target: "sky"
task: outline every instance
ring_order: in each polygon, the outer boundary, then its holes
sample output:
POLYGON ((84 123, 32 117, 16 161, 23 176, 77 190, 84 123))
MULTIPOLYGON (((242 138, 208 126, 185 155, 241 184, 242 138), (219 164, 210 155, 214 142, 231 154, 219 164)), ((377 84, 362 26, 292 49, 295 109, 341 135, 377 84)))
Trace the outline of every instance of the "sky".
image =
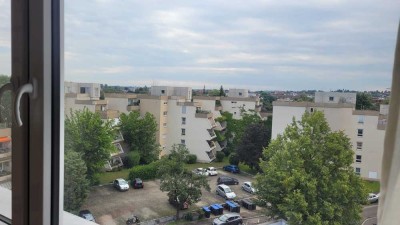
MULTIPOLYGON (((194 88, 219 88, 221 84, 225 88, 247 88, 251 90, 297 90, 314 89, 327 91, 340 89, 361 90, 385 90, 391 86, 391 81, 395 44, 400 15, 400 1, 396 0, 255 0, 248 1, 230 0, 180 0, 157 1, 151 0, 141 1, 125 0, 65 0, 65 80, 79 82, 92 82, 113 85, 136 86, 168 85, 173 86, 190 86, 194 88)), ((0 74, 11 74, 10 5, 10 0, 0 0, 0 74)))

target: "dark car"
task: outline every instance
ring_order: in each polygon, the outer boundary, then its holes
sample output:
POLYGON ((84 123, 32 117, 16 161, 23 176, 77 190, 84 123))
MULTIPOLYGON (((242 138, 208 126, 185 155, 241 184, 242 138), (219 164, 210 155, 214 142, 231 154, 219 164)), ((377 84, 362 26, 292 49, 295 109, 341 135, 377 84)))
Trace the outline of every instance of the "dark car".
POLYGON ((230 214, 225 214, 219 217, 214 219, 213 224, 214 225, 242 225, 243 223, 242 217, 238 214, 234 213, 228 213, 230 214))
POLYGON ((81 210, 79 213, 79 217, 81 217, 87 220, 94 222, 96 222, 94 217, 92 213, 88 210, 81 210))
POLYGON ((234 165, 226 165, 228 166, 224 166, 223 169, 223 170, 234 173, 240 173, 240 168, 239 170, 238 166, 234 165))
POLYGON ((235 178, 224 176, 222 176, 218 178, 217 181, 218 186, 219 184, 232 185, 238 185, 239 183, 239 181, 235 178))
POLYGON ((136 178, 132 180, 131 185, 134 189, 143 188, 144 188, 144 186, 143 182, 140 178, 136 178))

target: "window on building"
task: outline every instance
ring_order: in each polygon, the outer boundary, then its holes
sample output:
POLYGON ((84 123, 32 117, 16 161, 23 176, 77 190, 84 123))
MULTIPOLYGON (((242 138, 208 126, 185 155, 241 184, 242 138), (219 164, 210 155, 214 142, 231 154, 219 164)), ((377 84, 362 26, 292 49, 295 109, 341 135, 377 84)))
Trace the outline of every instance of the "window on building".
POLYGON ((312 113, 314 112, 314 108, 311 107, 310 110, 311 114, 312 113))
POLYGON ((330 96, 329 99, 329 101, 332 101, 330 102, 334 101, 334 97, 332 96, 330 96))
POLYGON ((364 119, 365 119, 364 115, 359 115, 358 118, 358 123, 360 124, 364 124, 364 119))
POLYGON ((161 90, 161 94, 165 94, 165 90, 161 90))
POLYGON ((360 155, 356 155, 356 161, 357 163, 361 163, 362 161, 362 156, 360 155))
POLYGON ((86 88, 84 87, 80 87, 80 93, 82 94, 86 93, 86 88))
POLYGON ((362 150, 363 142, 357 142, 357 150, 362 150))
POLYGON ((185 135, 186 133, 186 131, 183 127, 181 130, 181 135, 185 135))
POLYGON ((186 118, 184 117, 181 118, 182 122, 182 125, 185 125, 186 123, 186 118))
POLYGON ((163 127, 167 127, 167 123, 163 123, 163 127))
POLYGON ((239 92, 239 96, 242 96, 242 92, 239 92))
POLYGON ((184 145, 185 145, 185 139, 181 139, 181 144, 184 145))
POLYGON ((358 137, 363 137, 363 129, 358 129, 357 134, 358 137))
POLYGON ((162 103, 165 105, 167 105, 169 103, 166 101, 162 103))
POLYGON ((234 112, 234 116, 235 115, 238 113, 234 112))
POLYGON ((356 167, 355 169, 355 173, 358 175, 362 174, 361 173, 361 168, 356 167))
POLYGON ((182 106, 182 114, 186 114, 186 106, 182 106))
POLYGON ((163 114, 165 116, 167 116, 167 111, 164 111, 163 114))

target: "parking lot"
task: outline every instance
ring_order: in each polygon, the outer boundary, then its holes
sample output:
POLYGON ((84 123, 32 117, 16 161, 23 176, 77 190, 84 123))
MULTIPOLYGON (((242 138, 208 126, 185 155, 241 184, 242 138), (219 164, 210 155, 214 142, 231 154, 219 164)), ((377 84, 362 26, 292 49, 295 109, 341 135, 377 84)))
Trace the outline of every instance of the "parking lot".
MULTIPOLYGON (((133 214, 138 216, 143 221, 173 215, 175 215, 175 208, 168 203, 167 193, 159 191, 159 181, 157 180, 144 182, 144 189, 131 189, 125 192, 120 192, 113 188, 111 184, 92 188, 86 201, 82 208, 83 209, 89 209, 95 216, 97 223, 107 225, 125 224, 125 221, 133 214)), ((217 177, 221 175, 225 175, 237 178, 239 181, 239 185, 230 185, 231 188, 237 195, 236 199, 248 198, 254 196, 241 190, 241 184, 246 181, 253 181, 252 177, 241 174, 233 174, 218 170, 218 176, 208 177, 209 182, 211 189, 210 193, 204 190, 200 201, 195 205, 201 207, 216 203, 222 203, 226 200, 216 194, 217 177)), ((261 214, 260 210, 253 211, 249 211, 242 208, 241 213, 246 217, 256 216, 261 214)), ((189 210, 195 207, 192 206, 189 210)))

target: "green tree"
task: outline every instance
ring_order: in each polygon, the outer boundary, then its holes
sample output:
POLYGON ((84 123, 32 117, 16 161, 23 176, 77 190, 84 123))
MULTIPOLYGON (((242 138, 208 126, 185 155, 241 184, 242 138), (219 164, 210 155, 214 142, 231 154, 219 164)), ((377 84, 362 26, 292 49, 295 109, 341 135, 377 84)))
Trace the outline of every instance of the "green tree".
POLYGON ((65 147, 66 151, 75 151, 82 154, 82 158, 85 162, 87 167, 87 176, 93 185, 96 181, 96 173, 99 173, 104 166, 105 162, 110 158, 110 154, 116 151, 115 147, 112 143, 114 136, 114 134, 111 122, 103 122, 99 114, 91 112, 86 108, 82 111, 71 112, 70 116, 65 119, 65 147))
POLYGON ((353 157, 350 140, 342 131, 331 131, 323 113, 319 112, 310 113, 306 112, 300 121, 294 121, 285 129, 284 133, 271 142, 269 146, 264 152, 265 161, 261 163, 263 174, 257 175, 256 182, 257 193, 261 205, 266 206, 271 216, 286 219, 290 225, 298 224, 309 225, 347 225, 358 224, 361 210, 367 196, 361 178, 355 174, 352 167, 353 157))
POLYGON ((247 165, 252 169, 260 170, 260 165, 259 167, 260 160, 262 156, 263 149, 267 147, 270 141, 271 137, 271 131, 262 123, 256 123, 248 125, 245 130, 241 141, 238 146, 236 151, 241 163, 242 162, 247 165))
POLYGON ((225 92, 222 85, 221 86, 219 92, 219 96, 226 96, 225 92))
POLYGON ((168 192, 168 196, 170 200, 174 200, 177 202, 176 207, 176 218, 178 221, 179 217, 180 206, 184 204, 190 205, 199 201, 199 200, 202 195, 201 188, 205 188, 208 192, 210 189, 206 176, 197 175, 185 169, 184 165, 187 160, 189 153, 188 149, 183 145, 173 145, 170 155, 166 158, 162 159, 165 162, 160 163, 159 172, 161 178, 160 181, 160 190, 164 192, 168 192))
POLYGON ((85 200, 88 193, 89 183, 86 177, 87 168, 85 162, 81 159, 81 154, 71 150, 65 152, 65 157, 64 162, 65 166, 64 177, 64 209, 67 211, 72 213, 77 211, 81 206, 85 200))
MULTIPOLYGON (((9 91, 5 92, 1 98, 0 113, 0 114, 2 121, 0 121, 6 123, 7 128, 8 127, 11 125, 12 121, 11 109, 12 109, 11 103, 12 93, 9 91)), ((0 75, 0 87, 10 82, 10 77, 6 75, 0 75)))
POLYGON ((127 114, 122 113, 120 116, 120 129, 126 142, 130 145, 131 151, 138 151, 140 154, 141 163, 142 162, 147 164, 158 159, 160 151, 160 148, 156 140, 157 124, 155 117, 151 113, 146 113, 143 118, 138 111, 134 111, 127 114))
POLYGON ((373 103, 372 99, 372 95, 368 93, 360 92, 356 94, 356 109, 359 110, 377 110, 377 106, 373 103))
POLYGON ((272 112, 273 108, 272 102, 277 100, 277 98, 269 93, 264 91, 263 90, 260 94, 263 110, 263 111, 272 112))
POLYGON ((208 96, 220 96, 220 90, 216 89, 211 89, 213 90, 210 90, 207 92, 208 96))

